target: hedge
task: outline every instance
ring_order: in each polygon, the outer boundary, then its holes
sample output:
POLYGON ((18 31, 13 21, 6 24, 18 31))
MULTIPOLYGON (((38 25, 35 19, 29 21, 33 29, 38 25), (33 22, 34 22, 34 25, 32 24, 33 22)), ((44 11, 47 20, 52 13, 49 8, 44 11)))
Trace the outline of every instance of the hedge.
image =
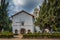
POLYGON ((0 38, 12 38, 13 37, 13 33, 12 32, 4 31, 5 32, 0 32, 0 38))
POLYGON ((48 33, 36 33, 38 34, 35 33, 33 34, 25 34, 24 33, 23 38, 60 38, 60 33, 50 33, 52 34, 48 33))

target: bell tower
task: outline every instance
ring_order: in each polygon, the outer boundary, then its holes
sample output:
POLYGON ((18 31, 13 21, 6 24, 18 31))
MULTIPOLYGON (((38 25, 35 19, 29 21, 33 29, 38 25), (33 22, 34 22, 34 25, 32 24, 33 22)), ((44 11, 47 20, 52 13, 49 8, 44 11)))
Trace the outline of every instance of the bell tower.
POLYGON ((39 9, 37 8, 35 8, 33 14, 35 17, 36 19, 39 15, 39 9))

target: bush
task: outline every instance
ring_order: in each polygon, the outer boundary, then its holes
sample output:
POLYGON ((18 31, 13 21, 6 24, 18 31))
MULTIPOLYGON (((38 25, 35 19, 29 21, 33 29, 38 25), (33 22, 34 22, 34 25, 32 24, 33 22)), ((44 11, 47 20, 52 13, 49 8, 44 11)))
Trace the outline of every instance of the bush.
POLYGON ((25 34, 24 33, 23 38, 60 38, 60 33, 50 33, 52 34, 48 33, 35 33, 33 34, 25 34))
POLYGON ((13 37, 13 33, 11 32, 5 31, 0 33, 0 38, 12 38, 13 37))
POLYGON ((32 34, 25 34, 24 33, 23 38, 36 38, 40 37, 40 34, 39 33, 36 33, 32 34))
POLYGON ((60 38, 60 33, 56 32, 57 33, 52 33, 52 37, 55 38, 60 38))

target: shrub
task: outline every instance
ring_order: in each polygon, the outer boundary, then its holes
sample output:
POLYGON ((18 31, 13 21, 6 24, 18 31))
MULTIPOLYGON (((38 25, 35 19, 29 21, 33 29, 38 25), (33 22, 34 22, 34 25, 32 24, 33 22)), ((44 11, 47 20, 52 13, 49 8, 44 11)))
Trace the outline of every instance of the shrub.
POLYGON ((60 33, 50 33, 52 34, 48 33, 34 33, 32 34, 25 34, 24 33, 23 38, 60 38, 60 33))
POLYGON ((5 31, 0 33, 0 38, 12 38, 13 37, 13 33, 11 32, 5 31))
POLYGON ((56 32, 57 33, 52 33, 52 38, 60 38, 60 33, 56 32))
POLYGON ((23 38, 36 38, 40 37, 40 34, 39 33, 36 33, 32 34, 25 34, 24 33, 23 38))

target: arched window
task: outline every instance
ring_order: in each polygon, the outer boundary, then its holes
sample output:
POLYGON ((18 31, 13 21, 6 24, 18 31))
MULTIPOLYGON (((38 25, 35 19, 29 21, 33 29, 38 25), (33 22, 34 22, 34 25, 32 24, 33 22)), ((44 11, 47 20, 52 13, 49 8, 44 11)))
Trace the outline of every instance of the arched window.
POLYGON ((18 30, 16 28, 15 30, 15 34, 18 34, 18 30))

